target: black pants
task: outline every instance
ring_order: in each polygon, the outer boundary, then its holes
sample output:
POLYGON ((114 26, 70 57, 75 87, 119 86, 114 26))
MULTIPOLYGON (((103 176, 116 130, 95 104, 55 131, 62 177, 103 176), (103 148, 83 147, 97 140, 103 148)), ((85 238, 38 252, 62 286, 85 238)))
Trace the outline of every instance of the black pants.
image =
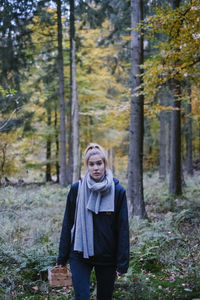
POLYGON ((97 281, 97 300, 112 300, 112 296, 113 292, 115 279, 116 275, 116 267, 111 266, 95 266, 91 264, 86 263, 80 260, 71 258, 70 261, 70 266, 72 274, 72 278, 75 295, 75 300, 90 300, 90 278, 91 272, 94 267, 97 281))

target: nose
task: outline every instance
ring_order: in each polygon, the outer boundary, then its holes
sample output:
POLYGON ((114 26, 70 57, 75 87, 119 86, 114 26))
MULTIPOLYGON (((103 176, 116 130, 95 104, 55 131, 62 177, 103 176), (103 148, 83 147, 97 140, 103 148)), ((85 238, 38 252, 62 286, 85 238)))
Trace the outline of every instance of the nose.
POLYGON ((96 163, 94 166, 94 170, 98 170, 98 165, 96 163))

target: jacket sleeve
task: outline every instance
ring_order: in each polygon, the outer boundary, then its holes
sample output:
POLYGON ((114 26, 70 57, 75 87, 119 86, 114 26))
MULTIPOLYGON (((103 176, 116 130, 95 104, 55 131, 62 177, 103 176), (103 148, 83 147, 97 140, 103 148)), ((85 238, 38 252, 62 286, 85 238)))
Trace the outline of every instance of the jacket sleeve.
POLYGON ((69 258, 71 243, 71 230, 73 226, 74 222, 75 208, 77 192, 73 186, 72 186, 67 197, 66 207, 63 220, 61 234, 60 236, 59 253, 57 260, 57 264, 62 265, 66 265, 67 261, 69 258))
POLYGON ((124 189, 123 190, 120 194, 121 201, 119 209, 117 227, 118 225, 118 237, 117 266, 117 271, 122 274, 127 272, 129 264, 129 246, 130 248, 129 241, 129 226, 128 215, 127 202, 126 193, 124 189))

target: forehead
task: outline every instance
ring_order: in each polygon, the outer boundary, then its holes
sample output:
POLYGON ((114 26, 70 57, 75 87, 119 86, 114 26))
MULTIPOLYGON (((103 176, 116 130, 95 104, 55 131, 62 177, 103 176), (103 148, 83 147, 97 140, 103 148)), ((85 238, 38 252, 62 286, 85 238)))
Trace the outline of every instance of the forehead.
POLYGON ((90 162, 96 163, 95 162, 99 161, 103 161, 103 160, 100 154, 93 154, 95 155, 91 155, 88 160, 88 164, 90 162))

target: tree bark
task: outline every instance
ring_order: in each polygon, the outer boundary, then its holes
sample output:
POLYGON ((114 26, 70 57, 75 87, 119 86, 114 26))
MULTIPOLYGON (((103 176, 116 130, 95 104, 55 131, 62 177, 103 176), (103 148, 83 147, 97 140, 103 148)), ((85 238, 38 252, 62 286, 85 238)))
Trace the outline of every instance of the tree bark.
POLYGON ((59 165, 59 138, 57 120, 58 119, 57 114, 57 105, 55 105, 55 114, 54 125, 55 135, 56 151, 56 166, 55 164, 56 170, 56 182, 59 183, 59 173, 60 175, 59 168, 60 170, 59 165))
POLYGON ((115 159, 115 152, 113 147, 111 147, 108 151, 109 165, 111 169, 113 174, 115 174, 115 161, 114 163, 115 159))
POLYGON ((70 125, 71 131, 70 129, 69 148, 69 157, 68 168, 70 173, 69 176, 70 182, 74 182, 78 180, 80 176, 80 154, 79 131, 79 114, 78 97, 77 93, 76 74, 76 54, 75 31, 75 27, 74 4, 74 0, 70 0, 70 105, 70 125))
POLYGON ((172 8, 175 9, 179 7, 181 0, 172 0, 172 8))
POLYGON ((198 152, 197 151, 198 155, 198 159, 200 156, 200 121, 198 122, 199 130, 199 139, 198 152))
MULTIPOLYGON (((169 189, 169 193, 174 195, 178 195, 182 194, 182 177, 181 154, 181 102, 179 98, 181 91, 180 82, 176 80, 172 80, 171 84, 174 97, 173 104, 173 109, 171 113, 171 140, 170 163, 170 170, 169 189)), ((172 8, 175 9, 179 7, 180 1, 181 0, 172 0, 172 8)))
MULTIPOLYGON (((166 118, 166 110, 165 112, 164 110, 160 112, 160 157, 159 174, 159 178, 164 181, 166 179, 167 169, 167 137, 166 118)), ((166 106, 164 94, 164 91, 163 88, 159 94, 160 104, 162 106, 166 106)))
MULTIPOLYGON (((47 159, 46 168, 46 182, 48 182, 52 181, 51 174, 51 162, 50 164, 51 156, 51 138, 48 134, 46 144, 46 161, 47 159)), ((48 106, 47 108, 47 127, 50 127, 51 125, 51 110, 48 106)))
MULTIPOLYGON (((131 68, 131 95, 130 124, 129 137, 130 141, 129 146, 129 154, 128 177, 128 187, 127 192, 128 200, 130 207, 130 214, 144 219, 147 215, 145 209, 144 199, 143 192, 143 145, 144 127, 143 104, 143 95, 136 95, 136 89, 141 85, 142 81, 141 74, 142 70, 141 70, 140 66, 143 62, 143 40, 141 32, 134 29, 138 26, 138 25, 143 19, 143 0, 131 0, 131 68)), ((142 90, 140 88, 137 93, 142 90)))
POLYGON ((62 31, 61 10, 61 0, 56 0, 57 6, 57 24, 58 30, 57 34, 58 44, 58 61, 59 81, 59 90, 60 110, 60 182, 61 186, 65 186, 67 185, 66 162, 66 127, 65 122, 66 122, 65 118, 66 118, 65 113, 65 109, 64 88, 64 80, 63 61, 63 57, 62 36, 62 31))
POLYGON ((4 169, 6 162, 6 156, 7 148, 8 144, 6 143, 5 142, 2 146, 2 161, 0 163, 0 181, 5 174, 3 173, 5 172, 4 169))
POLYGON ((170 169, 170 159, 171 143, 171 125, 170 118, 171 116, 169 112, 167 114, 167 121, 166 125, 167 129, 166 127, 167 135, 167 172, 169 175, 170 169))
POLYGON ((188 89, 188 93, 190 101, 187 105, 187 110, 186 115, 187 113, 186 119, 187 117, 186 124, 186 160, 186 166, 187 172, 189 175, 193 175, 193 167, 192 150, 192 115, 191 117, 192 109, 191 100, 190 95, 191 97, 191 90, 189 86, 188 89))
POLYGON ((180 82, 174 80, 172 83, 172 89, 174 93, 173 109, 171 113, 171 149, 170 154, 171 152, 170 159, 170 174, 169 193, 171 194, 178 195, 182 194, 182 177, 181 172, 182 174, 181 161, 181 101, 177 98, 180 94, 180 82))

